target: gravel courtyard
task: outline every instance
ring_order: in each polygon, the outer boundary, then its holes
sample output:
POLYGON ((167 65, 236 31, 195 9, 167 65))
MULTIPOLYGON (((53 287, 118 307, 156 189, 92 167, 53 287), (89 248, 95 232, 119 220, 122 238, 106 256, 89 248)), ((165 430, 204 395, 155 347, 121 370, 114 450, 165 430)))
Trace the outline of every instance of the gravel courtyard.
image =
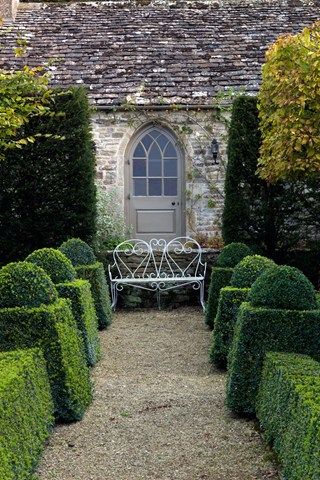
POLYGON ((212 370, 208 362, 208 350, 210 342, 210 333, 203 324, 203 315, 200 309, 189 308, 172 311, 155 311, 116 312, 112 326, 101 334, 103 357, 93 373, 95 392, 94 402, 82 421, 74 424, 58 426, 50 439, 38 472, 39 480, 143 480, 230 480, 279 479, 269 459, 269 454, 255 430, 253 423, 233 418, 224 407, 226 375, 212 370))

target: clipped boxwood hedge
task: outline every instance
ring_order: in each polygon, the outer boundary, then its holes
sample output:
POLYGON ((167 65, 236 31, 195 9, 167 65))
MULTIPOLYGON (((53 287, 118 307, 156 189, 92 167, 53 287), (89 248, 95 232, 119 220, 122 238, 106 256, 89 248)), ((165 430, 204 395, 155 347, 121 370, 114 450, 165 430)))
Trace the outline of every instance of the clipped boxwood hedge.
POLYGON ((59 249, 72 263, 74 267, 78 266, 94 264, 97 260, 93 250, 87 243, 82 240, 78 238, 72 238, 62 243, 59 249))
POLYGON ((51 280, 41 267, 26 262, 20 262, 3 267, 0 271, 0 349, 4 351, 25 348, 38 347, 42 349, 46 361, 56 414, 63 420, 76 420, 82 417, 86 408, 91 401, 91 385, 89 377, 89 371, 86 363, 83 342, 72 314, 69 301, 65 299, 57 299, 57 292, 51 280), (28 285, 27 280, 32 276, 32 281, 28 285), (52 304, 46 303, 50 297, 52 304), (28 300, 27 290, 30 294, 30 300, 28 300), (34 308, 33 304, 41 304, 34 308), (13 306, 16 301, 19 306, 13 306), (23 296, 18 296, 21 291, 23 296), (23 299, 25 305, 21 304, 23 299), (32 306, 27 305, 29 301, 32 306), (42 290, 46 292, 45 296, 42 290))
POLYGON ((238 243, 234 242, 227 245, 223 248, 220 254, 217 259, 216 266, 226 268, 234 268, 243 258, 252 254, 251 250, 248 246, 243 243, 238 243))
POLYGON ((266 355, 257 402, 257 415, 266 439, 273 447, 281 463, 284 477, 291 480, 314 479, 319 478, 320 466, 320 364, 309 357, 299 355, 279 353, 270 353, 266 355))
POLYGON ((217 314, 212 335, 212 344, 210 352, 210 359, 213 364, 219 368, 226 368, 228 355, 233 336, 234 327, 239 307, 246 299, 250 289, 246 288, 225 287, 220 290, 219 302, 217 314))
POLYGON ((230 284, 231 279, 233 272, 233 268, 220 268, 214 267, 212 270, 209 288, 208 295, 208 300, 206 305, 205 318, 205 322, 211 329, 214 327, 214 323, 217 312, 220 292, 222 288, 230 284))
POLYGON ((110 325, 112 320, 112 311, 109 290, 105 274, 103 263, 97 262, 91 265, 85 265, 76 267, 76 271, 79 278, 90 281, 91 289, 98 320, 99 328, 103 329, 110 325))
POLYGON ((100 343, 98 331, 98 321, 89 282, 81 279, 76 280, 71 282, 58 284, 56 287, 60 296, 64 298, 68 298, 71 302, 72 310, 75 320, 83 338, 87 361, 88 365, 92 366, 96 364, 100 357, 100 343))
POLYGON ((36 250, 33 252, 26 258, 26 262, 30 262, 44 269, 45 271, 50 277, 54 284, 72 281, 76 278, 76 272, 71 262, 63 253, 56 249, 50 248, 44 248, 42 249, 36 250))
POLYGON ((272 267, 276 265, 274 261, 266 257, 258 255, 251 255, 242 259, 237 265, 234 270, 231 280, 231 285, 238 288, 250 288, 257 278, 268 268, 272 267))
POLYGON ((245 302, 240 306, 228 363, 229 371, 227 390, 227 404, 235 412, 240 414, 251 415, 255 413, 256 398, 260 382, 263 361, 266 353, 270 351, 279 351, 300 353, 316 356, 320 351, 320 337, 319 333, 320 317, 320 310, 299 311, 293 310, 269 309, 254 307, 249 303, 245 302))
POLYGON ((0 352, 0 478, 4 480, 24 480, 30 477, 36 466, 54 422, 53 413, 53 405, 45 362, 40 349, 27 349, 18 351, 0 352))
POLYGON ((46 248, 35 251, 25 259, 43 268, 55 284, 60 296, 71 300, 72 311, 83 339, 84 343, 87 361, 88 365, 92 366, 96 364, 100 355, 100 351, 98 331, 98 322, 91 292, 89 282, 80 279, 76 279, 76 271, 70 260, 60 251, 52 248, 46 248))

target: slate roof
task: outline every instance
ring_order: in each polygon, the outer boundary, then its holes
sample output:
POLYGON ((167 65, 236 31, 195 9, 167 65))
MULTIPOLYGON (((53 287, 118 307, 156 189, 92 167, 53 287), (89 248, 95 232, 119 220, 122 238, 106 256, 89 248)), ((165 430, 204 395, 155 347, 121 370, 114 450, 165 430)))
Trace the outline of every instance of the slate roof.
POLYGON ((259 84, 261 67, 266 47, 282 33, 294 32, 320 18, 320 7, 316 5, 304 5, 287 2, 261 3, 251 6, 228 5, 220 6, 216 4, 206 5, 198 3, 174 8, 153 5, 137 6, 124 4, 120 7, 112 2, 86 3, 62 4, 21 4, 13 28, 1 34, 0 66, 14 68, 23 62, 34 65, 53 58, 56 62, 52 68, 53 83, 65 86, 73 84, 87 85, 91 101, 98 106, 109 106, 125 102, 128 95, 135 95, 137 103, 146 104, 177 103, 195 105, 210 104, 214 95, 220 90, 230 87, 243 88, 252 93, 256 92, 259 84), (16 59, 11 52, 18 34, 28 40, 27 59, 16 59))

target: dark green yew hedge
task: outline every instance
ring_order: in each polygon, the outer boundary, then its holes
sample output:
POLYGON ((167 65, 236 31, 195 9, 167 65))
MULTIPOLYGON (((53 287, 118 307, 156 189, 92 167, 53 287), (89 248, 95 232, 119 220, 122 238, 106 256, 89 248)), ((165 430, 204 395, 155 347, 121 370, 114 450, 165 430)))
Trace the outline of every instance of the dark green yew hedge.
POLYGON ((219 304, 212 335, 212 344, 210 354, 210 359, 213 364, 219 368, 227 368, 227 360, 229 351, 233 337, 234 326, 236 321, 238 310, 242 302, 246 300, 250 288, 245 288, 225 287, 220 290, 219 304))
POLYGON ((294 352, 314 356, 319 355, 320 349, 320 336, 319 332, 320 318, 320 310, 311 310, 307 311, 272 309, 256 307, 246 302, 240 306, 228 363, 229 369, 227 389, 227 404, 236 413, 247 415, 255 415, 256 399, 261 378, 262 367, 264 358, 267 352, 272 351, 294 352))
POLYGON ((215 318, 217 313, 220 291, 224 287, 230 284, 231 279, 233 272, 233 268, 222 268, 214 267, 212 270, 209 288, 208 295, 208 300, 206 305, 205 318, 205 323, 212 329, 214 326, 215 318))
POLYGON ((282 473, 287 480, 314 480, 319 479, 320 471, 320 364, 309 357, 291 354, 277 353, 270 353, 266 355, 257 402, 257 415, 266 439, 273 447, 282 465, 282 473))
POLYGON ((46 441, 52 428, 54 420, 53 415, 53 406, 47 372, 43 355, 39 349, 22 350, 0 353, 0 479, 5 480, 25 480, 30 478, 38 462, 46 441))
POLYGON ((56 285, 59 295, 64 298, 68 298, 71 302, 72 310, 75 320, 83 338, 87 361, 88 365, 92 366, 96 364, 100 357, 100 342, 98 332, 98 321, 92 296, 89 282, 81 279, 70 282, 56 285))
POLYGON ((112 323, 112 313, 109 289, 106 278, 103 263, 97 262, 91 265, 77 266, 76 269, 78 277, 90 281, 91 289, 98 320, 99 328, 103 329, 112 323))
POLYGON ((72 314, 69 301, 65 299, 59 299, 50 305, 43 305, 37 308, 17 307, 0 309, 0 350, 10 350, 35 347, 41 348, 45 357, 55 408, 56 415, 66 421, 80 420, 92 399, 91 386, 88 368, 86 364, 83 342, 72 314))

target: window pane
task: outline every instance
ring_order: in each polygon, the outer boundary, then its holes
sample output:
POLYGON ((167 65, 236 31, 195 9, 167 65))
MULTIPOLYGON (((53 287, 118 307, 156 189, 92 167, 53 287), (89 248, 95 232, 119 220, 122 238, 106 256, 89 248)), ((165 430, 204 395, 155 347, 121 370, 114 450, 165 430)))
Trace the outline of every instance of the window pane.
POLYGON ((168 178, 164 179, 164 195, 167 196, 176 196, 177 194, 177 179, 175 178, 168 178))
POLYGON ((176 149, 172 143, 173 142, 169 142, 169 143, 166 148, 164 152, 164 156, 167 157, 177 157, 177 153, 176 149))
POLYGON ((148 176, 162 176, 162 164, 161 160, 149 158, 149 167, 148 176))
POLYGON ((153 178, 149 179, 149 196, 161 196, 162 192, 162 180, 160 179, 156 179, 153 178))
POLYGON ((175 159, 165 159, 164 162, 164 177, 176 177, 177 175, 177 159, 173 158, 175 159))
POLYGON ((134 154, 133 156, 136 157, 145 157, 146 155, 146 153, 141 143, 139 141, 139 143, 135 149, 134 154))
POLYGON ((133 176, 136 177, 145 177, 146 175, 146 160, 144 159, 133 159, 133 176))
POLYGON ((153 144, 149 151, 149 158, 153 160, 159 159, 158 160, 162 158, 162 155, 160 150, 156 143, 153 143, 153 144))
POLYGON ((153 139, 150 135, 146 134, 141 141, 141 142, 144 146, 147 151, 148 151, 148 150, 150 146, 153 141, 153 139))
POLYGON ((163 151, 168 143, 169 139, 163 134, 161 134, 156 140, 161 150, 163 151))
POLYGON ((154 129, 150 131, 149 134, 150 135, 154 138, 156 138, 162 133, 159 130, 155 129, 154 129))
POLYGON ((146 191, 146 179, 136 178, 134 180, 134 195, 137 196, 146 196, 147 192, 146 191))

